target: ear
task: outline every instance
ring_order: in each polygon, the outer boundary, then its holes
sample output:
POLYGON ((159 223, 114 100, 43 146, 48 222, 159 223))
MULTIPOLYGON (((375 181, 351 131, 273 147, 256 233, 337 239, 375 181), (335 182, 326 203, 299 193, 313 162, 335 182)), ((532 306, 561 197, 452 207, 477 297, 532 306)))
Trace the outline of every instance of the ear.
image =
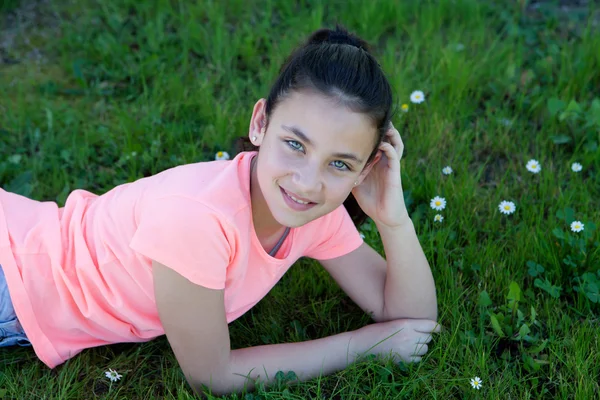
POLYGON ((262 142, 265 133, 266 127, 266 101, 263 97, 256 102, 254 107, 250 123, 249 130, 249 137, 251 141, 255 146, 259 146, 262 142))
POLYGON ((364 167, 357 181, 358 183, 357 187, 368 175, 374 166, 379 162, 383 155, 383 151, 382 150, 378 150, 375 156, 371 162, 364 167))

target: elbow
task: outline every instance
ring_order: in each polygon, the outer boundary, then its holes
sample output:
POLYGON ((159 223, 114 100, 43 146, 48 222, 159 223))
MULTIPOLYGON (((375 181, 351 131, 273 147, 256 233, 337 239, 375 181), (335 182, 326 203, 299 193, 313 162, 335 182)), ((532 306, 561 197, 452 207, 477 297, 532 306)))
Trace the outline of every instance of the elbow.
POLYGON ((208 398, 209 396, 219 396, 217 397, 226 396, 235 393, 235 388, 231 380, 227 379, 228 375, 224 373, 211 374, 210 378, 202 377, 187 377, 187 382, 194 392, 196 394, 201 398, 208 398))
POLYGON ((213 396, 220 397, 229 395, 233 393, 233 390, 227 390, 225 385, 215 384, 211 384, 198 381, 191 381, 187 380, 194 393, 201 398, 208 398, 209 396, 213 396))

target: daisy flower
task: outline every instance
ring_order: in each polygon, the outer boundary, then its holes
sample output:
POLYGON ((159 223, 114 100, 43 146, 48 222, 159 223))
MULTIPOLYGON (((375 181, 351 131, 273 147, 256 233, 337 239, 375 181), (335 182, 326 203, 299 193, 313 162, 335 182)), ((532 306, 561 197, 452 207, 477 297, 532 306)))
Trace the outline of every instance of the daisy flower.
POLYGON ((105 372, 105 376, 113 382, 117 382, 116 381, 121 379, 122 375, 118 374, 117 371, 116 371, 112 369, 108 369, 110 370, 105 372))
POLYGON ((570 226, 572 231, 575 232, 579 232, 583 230, 584 230, 584 225, 582 222, 578 221, 573 221, 570 226))
POLYGON ((438 196, 435 196, 432 200, 431 198, 430 207, 434 209, 440 211, 444 209, 446 205, 446 201, 445 199, 438 196))
POLYGON ((424 93, 421 91, 413 91, 410 96, 410 98, 411 102, 416 103, 421 103, 426 100, 425 99, 424 93))
POLYGON ((229 154, 228 153, 223 151, 218 151, 215 156, 215 160, 229 160, 230 158, 229 154))
POLYGON ((577 172, 581 171, 582 169, 582 165, 580 163, 576 162, 573 162, 571 166, 572 171, 577 172))
POLYGON ((514 203, 509 201, 502 201, 498 206, 501 213, 506 214, 511 214, 515 211, 516 207, 514 203))
POLYGON ((409 108, 408 104, 402 104, 401 106, 401 110, 406 113, 407 111, 408 113, 409 108))
POLYGON ((534 159, 532 159, 528 161, 526 165, 527 170, 533 173, 538 173, 541 171, 541 167, 538 161, 534 159))
POLYGON ((442 171, 445 175, 448 175, 452 174, 453 171, 451 167, 449 166, 447 166, 443 168, 442 171))
POLYGON ((443 220, 443 216, 439 214, 436 214, 434 218, 434 222, 440 222, 440 224, 443 220))
POLYGON ((482 382, 480 378, 476 376, 477 377, 472 378, 470 381, 471 386, 475 389, 479 390, 481 388, 481 384, 482 382))

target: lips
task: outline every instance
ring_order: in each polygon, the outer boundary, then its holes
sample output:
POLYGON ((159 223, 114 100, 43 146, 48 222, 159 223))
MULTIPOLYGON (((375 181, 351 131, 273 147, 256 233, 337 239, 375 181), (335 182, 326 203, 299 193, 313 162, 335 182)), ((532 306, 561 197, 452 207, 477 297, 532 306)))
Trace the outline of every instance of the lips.
POLYGON ((297 195, 295 193, 288 191, 285 189, 281 188, 284 192, 295 199, 312 204, 316 204, 310 200, 297 195))
POLYGON ((312 202, 306 203, 299 203, 292 198, 293 194, 288 194, 284 189, 280 187, 280 190, 284 201, 289 208, 297 212, 301 212, 309 210, 316 206, 316 203, 312 202))

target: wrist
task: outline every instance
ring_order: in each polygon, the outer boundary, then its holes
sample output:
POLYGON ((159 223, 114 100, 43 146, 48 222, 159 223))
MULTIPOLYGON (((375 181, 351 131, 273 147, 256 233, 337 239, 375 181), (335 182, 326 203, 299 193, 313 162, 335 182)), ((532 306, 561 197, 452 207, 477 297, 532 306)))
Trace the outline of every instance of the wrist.
POLYGON ((358 362, 361 358, 365 356, 365 353, 369 350, 369 346, 367 344, 369 335, 371 336, 372 325, 367 325, 351 332, 347 332, 350 334, 350 342, 348 356, 349 354, 349 360, 351 364, 358 362))
POLYGON ((376 226, 378 230, 381 235, 388 233, 394 233, 405 230, 408 227, 414 227, 412 220, 406 212, 397 222, 392 225, 385 224, 375 221, 374 221, 376 226))

